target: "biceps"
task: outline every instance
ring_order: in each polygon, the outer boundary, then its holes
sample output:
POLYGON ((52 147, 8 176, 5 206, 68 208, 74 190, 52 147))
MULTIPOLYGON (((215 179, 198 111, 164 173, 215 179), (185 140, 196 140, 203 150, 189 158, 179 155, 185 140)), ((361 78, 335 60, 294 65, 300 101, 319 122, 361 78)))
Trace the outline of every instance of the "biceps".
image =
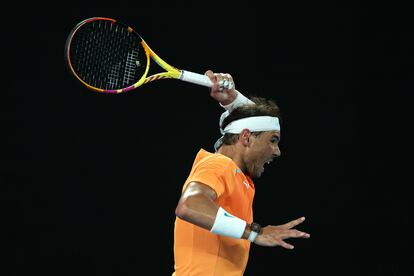
POLYGON ((183 192, 182 197, 185 198, 195 196, 204 196, 208 199, 215 201, 217 197, 216 191, 209 186, 205 184, 198 182, 192 182, 190 183, 189 183, 185 190, 183 192))
POLYGON ((183 193, 180 199, 176 209, 176 215, 180 218, 189 222, 197 225, 202 227, 206 229, 210 229, 214 222, 214 219, 218 209, 218 207, 215 202, 216 196, 216 192, 210 187, 204 184, 196 182, 191 182, 186 188, 183 193))

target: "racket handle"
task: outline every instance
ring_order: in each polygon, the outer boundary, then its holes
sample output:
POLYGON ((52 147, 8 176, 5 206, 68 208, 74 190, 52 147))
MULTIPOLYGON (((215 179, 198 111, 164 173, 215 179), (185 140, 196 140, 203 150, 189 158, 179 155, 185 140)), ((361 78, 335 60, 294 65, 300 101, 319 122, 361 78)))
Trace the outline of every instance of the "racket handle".
POLYGON ((210 79, 205 75, 200 74, 191 72, 189 71, 181 70, 180 80, 196 84, 208 87, 212 87, 212 83, 210 79))

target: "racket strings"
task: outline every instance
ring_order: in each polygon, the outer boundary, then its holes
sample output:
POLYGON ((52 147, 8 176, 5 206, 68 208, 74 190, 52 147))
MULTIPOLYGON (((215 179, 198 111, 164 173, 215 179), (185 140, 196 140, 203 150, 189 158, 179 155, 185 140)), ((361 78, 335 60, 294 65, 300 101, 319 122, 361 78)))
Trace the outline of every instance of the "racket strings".
POLYGON ((72 65, 79 77, 89 84, 97 88, 108 90, 113 90, 127 87, 137 82, 145 72, 146 62, 146 57, 145 52, 140 43, 141 39, 136 33, 128 31, 127 27, 119 24, 115 24, 111 21, 102 20, 98 20, 87 24, 79 28, 72 39, 70 56, 72 65))

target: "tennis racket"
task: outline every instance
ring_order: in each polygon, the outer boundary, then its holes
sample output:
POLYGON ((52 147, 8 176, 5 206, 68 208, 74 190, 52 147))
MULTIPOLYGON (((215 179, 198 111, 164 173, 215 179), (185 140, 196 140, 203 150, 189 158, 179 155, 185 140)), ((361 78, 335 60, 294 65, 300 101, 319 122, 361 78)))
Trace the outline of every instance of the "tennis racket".
POLYGON ((105 93, 116 94, 131 91, 144 84, 157 80, 170 78, 184 81, 208 87, 212 87, 212 83, 208 77, 204 75, 188 71, 182 70, 170 65, 162 59, 155 53, 135 30, 123 23, 110 18, 100 17, 94 17, 82 21, 75 26, 71 31, 67 39, 65 47, 65 57, 70 71, 80 82, 93 91, 105 93), (155 61, 163 70, 162 72, 153 74, 148 76, 151 60, 155 61))

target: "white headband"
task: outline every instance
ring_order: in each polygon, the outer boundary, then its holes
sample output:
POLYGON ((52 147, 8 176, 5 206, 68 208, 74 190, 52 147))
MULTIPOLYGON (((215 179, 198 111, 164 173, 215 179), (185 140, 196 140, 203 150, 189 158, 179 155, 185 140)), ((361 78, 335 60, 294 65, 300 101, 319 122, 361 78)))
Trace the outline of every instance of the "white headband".
MULTIPOLYGON (((224 130, 220 129, 222 135, 227 133, 236 134, 240 134, 244 129, 248 129, 252 132, 263 131, 280 131, 280 126, 278 117, 264 116, 256 116, 252 117, 248 117, 233 121, 226 126, 224 130)), ((216 151, 222 144, 223 136, 217 140, 214 146, 216 151)))
POLYGON ((261 131, 280 131, 279 119, 277 117, 265 116, 256 116, 252 117, 248 117, 233 121, 226 126, 222 133, 222 134, 229 133, 233 134, 237 134, 241 133, 243 129, 248 129, 252 132, 261 131))

